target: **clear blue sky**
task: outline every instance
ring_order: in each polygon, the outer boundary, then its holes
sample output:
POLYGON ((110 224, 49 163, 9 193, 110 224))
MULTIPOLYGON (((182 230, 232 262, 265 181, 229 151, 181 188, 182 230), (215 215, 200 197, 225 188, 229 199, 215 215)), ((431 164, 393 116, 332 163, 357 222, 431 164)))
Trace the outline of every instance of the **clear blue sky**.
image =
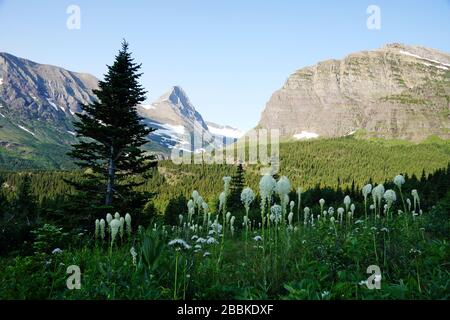
POLYGON ((154 100, 174 85, 182 86, 205 119, 248 129, 257 124, 261 112, 272 93, 281 87, 289 75, 297 69, 330 58, 341 58, 354 51, 377 48, 392 42, 423 45, 450 52, 450 0, 354 0, 336 1, 264 0, 162 0, 158 1, 140 0, 118 1, 96 0, 0 0, 0 50, 39 62, 61 66, 73 71, 88 72, 100 78, 105 73, 105 65, 112 62, 123 37, 128 40, 137 61, 143 64, 143 84, 149 92, 148 100, 154 100), (81 30, 70 31, 66 27, 66 9, 71 3, 81 7, 81 30), (381 31, 367 30, 367 7, 373 3, 381 8, 381 31))

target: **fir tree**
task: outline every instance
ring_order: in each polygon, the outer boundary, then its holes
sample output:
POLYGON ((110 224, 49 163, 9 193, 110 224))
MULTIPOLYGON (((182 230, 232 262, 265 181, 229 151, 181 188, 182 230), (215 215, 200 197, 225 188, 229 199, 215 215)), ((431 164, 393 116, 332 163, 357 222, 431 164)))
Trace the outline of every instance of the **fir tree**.
POLYGON ((237 166, 235 175, 232 176, 232 178, 230 188, 230 197, 228 198, 228 202, 227 207, 231 209, 239 208, 240 210, 242 207, 241 198, 241 194, 243 189, 245 186, 245 182, 244 169, 242 163, 239 163, 237 166))
MULTIPOLYGON (((74 145, 69 155, 76 159, 76 164, 82 168, 87 169, 92 173, 86 176, 94 181, 96 186, 102 187, 106 206, 112 206, 114 199, 119 198, 123 201, 133 197, 132 188, 144 183, 132 178, 143 174, 156 164, 153 157, 145 154, 141 147, 147 143, 147 136, 155 130, 144 127, 136 110, 136 106, 145 100, 145 91, 138 81, 141 75, 140 71, 141 65, 134 63, 128 48, 128 43, 124 41, 113 65, 108 67, 108 71, 103 80, 99 82, 99 89, 93 92, 99 99, 90 104, 82 106, 83 112, 78 114, 79 121, 74 124, 77 132, 77 137, 81 138, 78 144, 74 145)), ((80 190, 86 191, 86 187, 76 182, 75 187, 80 190)))

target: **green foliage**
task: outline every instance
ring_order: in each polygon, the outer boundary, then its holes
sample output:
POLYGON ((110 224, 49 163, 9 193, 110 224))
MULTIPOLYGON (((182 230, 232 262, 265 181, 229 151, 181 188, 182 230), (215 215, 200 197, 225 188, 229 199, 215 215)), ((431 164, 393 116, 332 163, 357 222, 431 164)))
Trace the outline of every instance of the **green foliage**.
MULTIPOLYGON (((85 193, 106 195, 104 205, 111 206, 115 201, 128 202, 128 206, 132 208, 143 206, 145 197, 139 197, 131 189, 144 183, 148 169, 155 166, 154 157, 146 154, 141 147, 147 143, 147 136, 153 131, 142 124, 136 109, 137 105, 145 100, 145 92, 138 81, 141 75, 139 71, 141 66, 134 62, 128 49, 128 44, 124 41, 113 65, 108 67, 108 72, 105 76, 105 80, 99 82, 99 89, 93 92, 99 100, 82 107, 83 113, 77 114, 79 121, 74 124, 79 141, 74 145, 69 155, 75 159, 77 165, 92 172, 81 181, 72 183, 75 187, 85 193), (130 176, 136 178, 130 180, 130 176)), ((95 202, 98 206, 102 203, 95 202)))

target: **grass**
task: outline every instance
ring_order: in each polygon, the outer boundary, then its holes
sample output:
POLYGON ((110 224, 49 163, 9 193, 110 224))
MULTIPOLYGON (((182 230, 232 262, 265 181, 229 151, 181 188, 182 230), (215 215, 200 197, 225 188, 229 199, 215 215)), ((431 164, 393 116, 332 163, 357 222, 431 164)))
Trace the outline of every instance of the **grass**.
MULTIPOLYGON (((30 256, 1 259, 0 281, 0 298, 6 299, 258 299, 449 299, 449 247, 448 243, 450 192, 430 211, 417 216, 410 212, 397 213, 403 207, 399 201, 389 217, 382 213, 378 218, 371 209, 366 220, 364 206, 358 203, 355 216, 344 215, 342 224, 337 217, 334 225, 329 215, 318 217, 318 205, 310 204, 314 221, 309 217, 304 224, 303 213, 298 222, 295 217, 292 225, 267 223, 265 228, 258 227, 258 217, 251 217, 252 222, 248 238, 242 224, 243 215, 236 215, 235 232, 231 233, 229 223, 223 223, 222 215, 213 217, 217 221, 204 228, 196 224, 189 225, 167 226, 157 223, 145 229, 141 227, 130 237, 117 241, 111 252, 109 239, 96 239, 89 233, 76 236, 76 241, 64 242, 58 232, 52 232, 61 244, 63 253, 51 254, 52 233, 39 237, 38 252, 30 256), (82 273, 80 290, 68 290, 66 286, 66 268, 72 265, 79 266, 82 273), (372 275, 366 270, 373 265, 379 266, 381 273, 381 290, 371 290, 363 283, 372 275), (169 241, 182 238, 190 247, 170 246, 169 241), (136 247, 137 259, 134 265, 130 250, 136 247), (217 232, 220 222, 223 228, 221 232, 217 232)), ((193 221, 202 221, 203 214, 199 209, 194 213, 193 221)))

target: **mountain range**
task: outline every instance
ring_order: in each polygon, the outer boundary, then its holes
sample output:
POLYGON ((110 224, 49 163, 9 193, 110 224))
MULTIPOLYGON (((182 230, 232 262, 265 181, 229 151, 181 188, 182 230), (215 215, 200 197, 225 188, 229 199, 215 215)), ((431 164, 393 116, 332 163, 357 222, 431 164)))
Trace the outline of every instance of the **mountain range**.
MULTIPOLYGON (((71 168, 71 162, 65 154, 76 140, 73 124, 77 113, 82 112, 81 106, 96 100, 93 90, 97 89, 98 80, 93 75, 71 72, 59 67, 40 64, 5 53, 0 53, 0 168, 71 168)), ((145 148, 161 157, 168 157, 174 146, 191 150, 190 143, 193 139, 204 138, 216 147, 223 143, 232 143, 242 134, 238 129, 207 123, 193 105, 182 88, 176 85, 151 105, 138 105, 137 110, 146 126, 158 129, 149 136, 149 142, 145 148), (214 132, 210 132, 210 126, 214 132)))
MULTIPOLYGON (((399 44, 390 44, 379 49, 353 53, 340 60, 328 60, 298 70, 289 76, 282 88, 274 93, 266 105, 256 128, 279 129, 283 139, 294 140, 348 136, 369 137, 421 141, 433 135, 446 139, 450 139, 450 54, 433 49, 399 44)), ((97 88, 98 79, 89 74, 72 72, 59 67, 40 64, 5 53, 0 53, 0 168, 51 168, 68 169, 73 167, 72 162, 65 154, 76 140, 73 123, 83 104, 88 104, 96 99, 93 90, 97 88)), ((136 107, 145 125, 158 129, 150 135, 146 149, 165 159, 175 146, 192 151, 203 151, 204 145, 191 147, 193 141, 201 139, 215 146, 233 143, 244 134, 239 129, 206 121, 190 101, 185 91, 179 86, 174 86, 153 103, 136 107)))

